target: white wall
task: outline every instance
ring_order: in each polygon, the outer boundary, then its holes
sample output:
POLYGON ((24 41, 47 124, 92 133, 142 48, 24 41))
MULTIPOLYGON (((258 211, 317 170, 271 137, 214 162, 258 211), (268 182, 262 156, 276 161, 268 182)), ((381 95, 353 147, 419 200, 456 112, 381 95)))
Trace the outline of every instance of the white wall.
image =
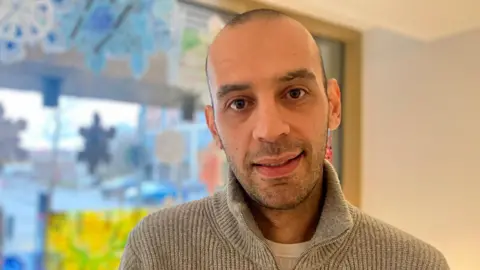
POLYGON ((363 108, 363 169, 362 208, 368 213, 392 224, 434 245, 446 255, 452 269, 480 270, 480 31, 467 33, 432 43, 420 43, 384 30, 373 30, 365 33, 364 41, 363 108))

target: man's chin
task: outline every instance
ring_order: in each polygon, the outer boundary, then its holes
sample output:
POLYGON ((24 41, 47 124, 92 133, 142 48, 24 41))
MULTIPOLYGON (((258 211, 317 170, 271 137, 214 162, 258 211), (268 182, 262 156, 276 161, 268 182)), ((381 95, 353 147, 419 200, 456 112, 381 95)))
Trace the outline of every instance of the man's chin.
POLYGON ((294 209, 299 205, 306 199, 301 196, 293 197, 292 198, 291 191, 287 190, 277 190, 274 192, 269 192, 260 198, 254 199, 260 206, 267 209, 276 210, 290 210, 294 209))
POLYGON ((263 207, 268 209, 285 210, 290 210, 295 208, 301 204, 308 199, 315 186, 309 187, 302 183, 293 184, 291 179, 282 179, 269 184, 256 191, 255 193, 250 195, 251 198, 263 207))
POLYGON ((266 201, 268 202, 264 202, 261 206, 266 209, 279 211, 283 211, 292 210, 298 207, 301 203, 302 202, 292 201, 266 201))

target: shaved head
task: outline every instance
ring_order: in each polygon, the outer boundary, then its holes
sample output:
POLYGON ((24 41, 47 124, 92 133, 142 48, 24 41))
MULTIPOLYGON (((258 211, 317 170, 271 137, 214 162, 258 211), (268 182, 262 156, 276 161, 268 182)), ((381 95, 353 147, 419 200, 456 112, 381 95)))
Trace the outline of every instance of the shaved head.
POLYGON ((230 27, 244 23, 245 23, 253 19, 258 19, 260 18, 265 19, 283 17, 288 17, 288 16, 278 11, 271 9, 255 9, 243 13, 238 15, 234 17, 227 23, 226 27, 230 27))
MULTIPOLYGON (((236 15, 225 25, 224 29, 226 29, 241 25, 252 21, 258 19, 262 19, 266 20, 273 19, 285 18, 294 20, 287 15, 279 11, 271 9, 255 9, 236 15)), ((208 50, 205 63, 205 71, 209 88, 210 94, 211 96, 211 91, 209 79, 209 63, 208 65, 210 50, 208 50)), ((324 66, 322 57, 320 53, 320 48, 318 48, 319 51, 320 63, 322 67, 323 75, 323 80, 324 88, 327 89, 327 78, 324 66)))
POLYGON ((336 129, 340 122, 340 94, 338 85, 334 79, 327 82, 318 45, 308 30, 299 22, 275 10, 261 9, 247 12, 234 17, 219 33, 209 48, 206 66, 212 106, 206 106, 205 111, 208 126, 218 146, 225 152, 231 171, 253 202, 264 208, 283 210, 293 209, 308 200, 312 194, 319 194, 320 185, 327 140, 327 128, 336 129))

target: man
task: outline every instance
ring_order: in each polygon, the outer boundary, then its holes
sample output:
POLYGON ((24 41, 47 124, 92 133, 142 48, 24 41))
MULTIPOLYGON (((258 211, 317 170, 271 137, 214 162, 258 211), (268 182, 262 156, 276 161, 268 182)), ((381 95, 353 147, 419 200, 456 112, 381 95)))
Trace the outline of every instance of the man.
POLYGON ((121 269, 193 269, 282 269, 449 269, 441 253, 429 245, 403 232, 364 214, 344 199, 337 175, 332 166, 324 159, 329 131, 339 127, 341 115, 340 91, 336 80, 327 80, 319 50, 311 35, 300 23, 274 10, 255 10, 235 17, 217 36, 210 48, 206 68, 213 103, 205 109, 208 126, 217 145, 225 151, 231 170, 231 176, 225 190, 205 199, 162 210, 144 219, 131 233, 121 264, 121 269))

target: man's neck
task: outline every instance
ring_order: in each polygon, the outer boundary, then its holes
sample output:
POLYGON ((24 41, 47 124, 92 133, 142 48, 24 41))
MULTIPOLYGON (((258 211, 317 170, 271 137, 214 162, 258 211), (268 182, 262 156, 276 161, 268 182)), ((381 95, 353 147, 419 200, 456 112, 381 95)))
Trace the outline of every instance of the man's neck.
POLYGON ((277 210, 269 209, 253 203, 250 206, 253 215, 257 225, 265 238, 273 242, 287 244, 299 243, 309 241, 315 233, 318 222, 320 217, 322 205, 321 203, 323 194, 322 191, 323 190, 322 183, 318 183, 307 199, 299 205, 293 209, 287 210, 277 210))

